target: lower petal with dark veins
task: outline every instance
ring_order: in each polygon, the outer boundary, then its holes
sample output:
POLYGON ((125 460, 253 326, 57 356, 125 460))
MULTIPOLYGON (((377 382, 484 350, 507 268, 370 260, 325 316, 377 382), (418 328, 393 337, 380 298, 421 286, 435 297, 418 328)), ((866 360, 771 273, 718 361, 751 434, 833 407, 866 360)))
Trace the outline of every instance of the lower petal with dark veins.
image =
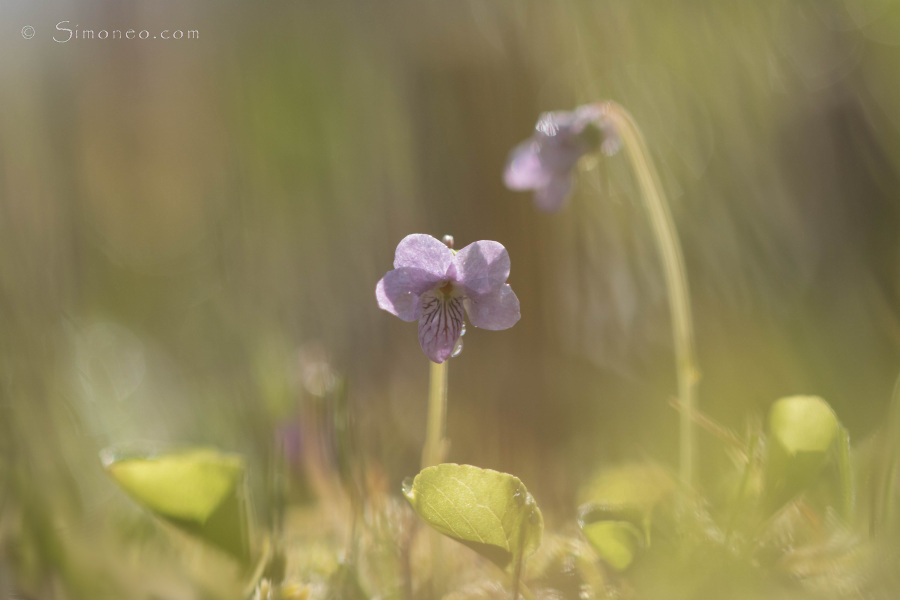
POLYGON ((434 362, 441 363, 451 356, 457 341, 461 336, 464 323, 464 313, 462 297, 455 297, 447 296, 440 292, 431 291, 422 295, 422 310, 418 328, 420 344, 427 357, 434 362))

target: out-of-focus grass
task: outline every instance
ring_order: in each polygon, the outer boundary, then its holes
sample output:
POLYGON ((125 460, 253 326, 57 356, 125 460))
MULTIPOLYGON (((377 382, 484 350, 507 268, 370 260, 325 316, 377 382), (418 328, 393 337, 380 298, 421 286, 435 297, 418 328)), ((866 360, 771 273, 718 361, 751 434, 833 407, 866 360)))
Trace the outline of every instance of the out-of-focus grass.
MULTIPOLYGON (((359 456, 366 456, 368 483, 397 494, 400 480, 416 471, 423 431, 427 367, 412 327, 376 310, 374 283, 390 266, 394 246, 406 233, 454 234, 459 244, 494 238, 509 248, 523 319, 499 336, 469 331, 464 353, 450 365, 449 459, 516 472, 529 486, 552 523, 572 522, 577 485, 599 466, 632 457, 667 458, 675 447, 676 418, 667 403, 674 390, 664 292, 651 240, 627 169, 618 157, 588 165, 569 208, 552 218, 534 213, 529 200, 502 189, 500 175, 508 149, 527 136, 539 112, 611 97, 635 113, 660 164, 685 249, 698 330, 701 409, 739 431, 779 396, 810 392, 828 398, 856 440, 870 435, 883 418, 898 363, 897 202, 900 26, 894 6, 872 0, 723 3, 612 2, 300 3, 266 6, 233 3, 127 4, 99 1, 37 5, 16 0, 0 10, 0 184, 0 585, 42 597, 175 597, 214 597, 221 582, 204 575, 206 554, 192 562, 102 474, 96 452, 109 444, 138 440, 211 444, 249 456, 259 521, 266 523, 273 431, 301 420, 328 440, 331 406, 310 391, 307 348, 318 347, 345 380, 359 456), (197 43, 53 42, 49 34, 63 18, 87 27, 198 28, 197 43), (168 588, 142 587, 162 572, 168 588), (24 41, 17 30, 34 25, 37 37, 24 41)), ((293 500, 308 503, 335 461, 325 449, 321 474, 299 467, 293 500)), ((702 466, 709 475, 727 461, 707 436, 702 466)))

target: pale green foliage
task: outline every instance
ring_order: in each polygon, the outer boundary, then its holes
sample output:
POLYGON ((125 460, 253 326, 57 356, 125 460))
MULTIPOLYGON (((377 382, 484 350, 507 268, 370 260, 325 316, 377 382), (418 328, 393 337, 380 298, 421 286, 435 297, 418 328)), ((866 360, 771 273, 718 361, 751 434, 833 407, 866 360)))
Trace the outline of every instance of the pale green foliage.
POLYGON ((772 407, 769 414, 769 427, 772 438, 780 444, 791 456, 802 452, 824 453, 829 450, 836 437, 839 426, 838 419, 829 405, 822 399, 816 396, 793 396, 779 399, 772 407))
MULTIPOLYGON (((814 396, 791 396, 776 401, 770 410, 768 421, 769 437, 766 465, 766 510, 772 512, 810 485, 833 457, 836 441, 842 427, 831 407, 821 398, 814 396)), ((848 479, 844 484, 845 489, 849 483, 848 479)))
POLYGON ((467 465, 442 464, 422 470, 404 491, 407 498, 419 517, 436 530, 472 548, 503 568, 533 553, 540 545, 543 532, 543 520, 542 513, 522 482, 512 475, 467 465))
POLYGON ((204 523, 234 490, 243 475, 244 469, 243 461, 239 456, 222 454, 212 449, 201 448, 153 458, 133 458, 116 461, 107 466, 107 470, 119 486, 138 502, 162 516, 204 523))
POLYGON ((154 514, 213 545, 243 560, 249 557, 246 511, 241 497, 245 466, 243 458, 208 448, 195 448, 158 456, 127 458, 107 461, 106 468, 111 477, 127 494, 154 514))
POLYGON ((615 569, 621 571, 629 567, 638 551, 650 544, 651 519, 654 507, 673 491, 675 482, 664 468, 651 463, 631 463, 601 470, 578 494, 583 504, 580 511, 579 524, 585 536, 599 556, 615 569))
POLYGON ((623 571, 631 565, 636 553, 643 545, 643 534, 640 529, 629 521, 598 521, 592 523, 582 524, 582 530, 593 548, 606 562, 618 571, 623 571))

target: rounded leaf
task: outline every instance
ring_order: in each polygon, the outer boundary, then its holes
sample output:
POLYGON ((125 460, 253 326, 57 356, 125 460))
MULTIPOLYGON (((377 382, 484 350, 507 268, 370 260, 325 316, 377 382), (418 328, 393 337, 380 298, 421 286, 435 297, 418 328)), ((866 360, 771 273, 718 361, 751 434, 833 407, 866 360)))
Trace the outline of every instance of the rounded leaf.
POLYGON ((237 455, 226 454, 210 448, 192 448, 159 455, 121 457, 117 451, 110 449, 103 452, 101 457, 109 475, 129 496, 161 518, 242 560, 249 559, 248 525, 245 505, 242 496, 242 485, 245 469, 244 459, 237 455))
POLYGON ((631 565, 637 552, 643 546, 643 535, 640 529, 629 521, 598 521, 591 523, 582 523, 581 527, 588 541, 604 561, 618 571, 623 571, 631 565))
POLYGON ((769 428, 771 436, 791 455, 802 453, 826 453, 838 435, 839 423, 834 411, 824 400, 816 396, 793 396, 780 399, 772 407, 769 414, 769 428))
POLYGON ((769 438, 765 467, 765 490, 763 506, 764 511, 771 513, 811 486, 833 458, 836 445, 842 427, 830 406, 821 398, 813 396, 793 396, 780 399, 774 403, 770 411, 768 420, 769 438))
POLYGON ((533 553, 540 545, 543 532, 543 518, 540 510, 522 482, 515 476, 488 469, 448 463, 426 468, 417 475, 411 484, 404 486, 404 494, 420 518, 437 531, 459 541, 478 552, 499 566, 504 568, 533 553))

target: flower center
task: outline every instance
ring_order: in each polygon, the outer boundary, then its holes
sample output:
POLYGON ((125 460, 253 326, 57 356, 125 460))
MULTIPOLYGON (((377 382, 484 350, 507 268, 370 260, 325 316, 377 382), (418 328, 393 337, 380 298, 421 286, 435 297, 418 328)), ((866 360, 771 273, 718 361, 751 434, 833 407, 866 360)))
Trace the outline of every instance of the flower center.
POLYGON ((452 283, 448 282, 439 288, 438 288, 440 292, 442 292, 445 296, 449 296, 452 295, 454 289, 452 283))

